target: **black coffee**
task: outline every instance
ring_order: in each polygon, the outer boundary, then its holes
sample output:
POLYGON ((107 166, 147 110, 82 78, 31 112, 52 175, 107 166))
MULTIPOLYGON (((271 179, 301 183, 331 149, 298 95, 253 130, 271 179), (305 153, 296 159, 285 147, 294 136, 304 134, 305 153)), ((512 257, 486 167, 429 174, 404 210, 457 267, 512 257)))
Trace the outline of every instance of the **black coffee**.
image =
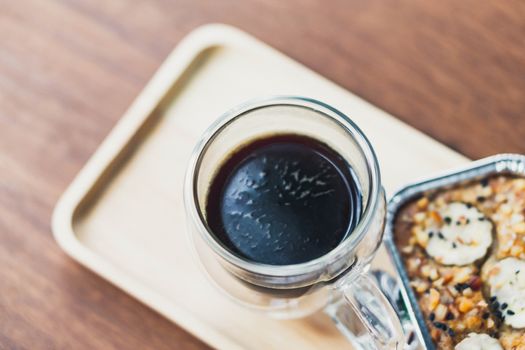
POLYGON ((234 152, 222 165, 212 181, 206 203, 206 217, 208 225, 219 241, 233 253, 250 261, 274 265, 285 265, 306 262, 326 254, 333 249, 351 232, 357 221, 361 210, 361 199, 351 167, 339 154, 323 143, 309 137, 290 134, 283 134, 254 140, 234 152))

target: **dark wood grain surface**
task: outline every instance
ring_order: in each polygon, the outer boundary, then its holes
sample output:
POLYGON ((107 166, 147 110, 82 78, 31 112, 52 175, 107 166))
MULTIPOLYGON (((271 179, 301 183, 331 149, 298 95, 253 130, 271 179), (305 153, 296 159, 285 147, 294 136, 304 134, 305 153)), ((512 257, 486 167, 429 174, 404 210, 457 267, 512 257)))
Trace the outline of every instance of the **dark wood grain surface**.
POLYGON ((167 55, 182 37, 198 25, 210 22, 224 22, 238 26, 401 119, 470 157, 476 158, 499 152, 525 152, 525 1, 448 0, 436 1, 345 0, 331 1, 297 0, 206 1, 202 0, 62 0, 0 1, 0 349, 203 349, 204 344, 68 258, 56 245, 51 235, 50 218, 55 201, 167 55))

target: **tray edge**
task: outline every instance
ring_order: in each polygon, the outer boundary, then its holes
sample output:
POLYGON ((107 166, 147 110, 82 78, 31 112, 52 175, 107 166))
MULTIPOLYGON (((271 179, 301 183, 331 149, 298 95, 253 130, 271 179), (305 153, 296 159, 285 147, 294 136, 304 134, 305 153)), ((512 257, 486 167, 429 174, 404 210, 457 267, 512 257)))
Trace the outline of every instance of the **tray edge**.
POLYGON ((104 171, 118 155, 135 133, 148 118, 162 99, 202 52, 227 42, 246 38, 246 34, 236 28, 223 24, 207 24, 192 31, 177 45, 158 69, 142 91, 112 129, 66 189, 55 205, 51 220, 51 226, 54 237, 60 247, 72 258, 108 281, 192 334, 212 347, 235 349, 243 349, 238 343, 197 319, 184 309, 176 307, 163 297, 138 283, 117 267, 85 247, 77 238, 73 228, 73 218, 79 205, 104 171), (166 305, 170 305, 170 309, 166 311, 166 305))

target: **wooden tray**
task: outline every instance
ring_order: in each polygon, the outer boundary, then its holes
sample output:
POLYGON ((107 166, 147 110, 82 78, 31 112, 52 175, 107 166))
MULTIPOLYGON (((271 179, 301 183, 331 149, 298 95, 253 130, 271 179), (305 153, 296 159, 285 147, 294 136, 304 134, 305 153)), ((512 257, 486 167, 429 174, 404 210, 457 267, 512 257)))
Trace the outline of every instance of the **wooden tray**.
MULTIPOLYGON (((285 321, 273 320, 235 305, 210 285, 193 259, 185 235, 185 218, 182 197, 182 186, 186 163, 195 142, 206 127, 226 110, 250 98, 276 94, 301 95, 320 99, 348 114, 361 126, 376 148, 382 169, 384 185, 389 193, 396 187, 422 176, 463 163, 466 159, 257 40, 238 30, 224 25, 208 25, 196 30, 180 43, 66 191, 56 206, 53 218, 53 232, 60 246, 72 257, 214 347, 233 349, 290 349, 349 348, 348 344, 323 313, 303 320, 285 321)), ((375 260, 383 267, 390 265, 383 250, 375 260)))

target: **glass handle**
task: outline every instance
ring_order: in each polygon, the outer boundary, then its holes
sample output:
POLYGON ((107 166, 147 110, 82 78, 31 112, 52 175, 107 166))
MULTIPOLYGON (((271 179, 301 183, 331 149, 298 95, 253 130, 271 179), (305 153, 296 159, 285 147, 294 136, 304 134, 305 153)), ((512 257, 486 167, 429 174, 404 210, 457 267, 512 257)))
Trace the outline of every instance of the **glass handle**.
POLYGON ((342 296, 340 301, 328 307, 326 311, 334 320, 341 331, 351 342, 358 350, 384 350, 388 349, 397 350, 402 349, 404 345, 404 333, 399 319, 394 309, 386 297, 381 291, 374 280, 365 273, 358 274, 360 275, 350 277, 340 283, 338 289, 342 296), (356 317, 361 321, 361 325, 357 325, 355 321, 356 317))

